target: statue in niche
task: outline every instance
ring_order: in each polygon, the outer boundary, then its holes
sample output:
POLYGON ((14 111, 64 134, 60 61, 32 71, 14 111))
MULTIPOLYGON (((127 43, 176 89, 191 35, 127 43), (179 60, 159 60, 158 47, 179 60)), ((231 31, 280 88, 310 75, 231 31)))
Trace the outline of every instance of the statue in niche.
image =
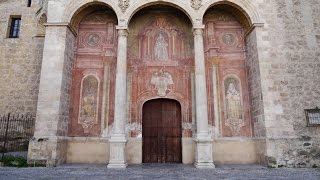
POLYGON ((244 125, 244 122, 242 113, 243 109, 242 110, 241 95, 239 89, 239 81, 233 78, 229 78, 225 81, 227 81, 227 83, 225 83, 227 89, 226 90, 226 98, 225 96, 226 102, 226 121, 225 125, 231 128, 232 133, 235 137, 235 135, 239 135, 241 129, 244 125))
POLYGON ((156 41, 155 48, 154 47, 155 56, 155 60, 160 61, 167 61, 168 59, 168 44, 165 39, 162 32, 160 32, 158 37, 156 41))

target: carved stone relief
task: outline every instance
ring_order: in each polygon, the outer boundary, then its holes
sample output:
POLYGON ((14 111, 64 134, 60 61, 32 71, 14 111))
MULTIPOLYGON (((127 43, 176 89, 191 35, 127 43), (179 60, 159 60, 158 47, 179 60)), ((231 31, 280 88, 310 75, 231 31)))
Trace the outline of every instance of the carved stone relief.
POLYGON ((234 44, 235 40, 235 36, 234 35, 230 33, 227 33, 223 35, 222 38, 224 43, 229 46, 233 44, 234 44))
POLYGON ((97 33, 90 33, 89 35, 88 33, 87 39, 86 37, 87 43, 88 45, 94 47, 98 45, 99 45, 101 38, 97 33))
POLYGON ((125 12, 126 10, 129 6, 129 0, 119 0, 119 7, 121 8, 122 12, 125 12))
POLYGON ((98 122, 98 112, 99 92, 99 81, 95 76, 91 75, 89 75, 83 79, 81 89, 79 111, 79 116, 78 123, 82 125, 85 134, 87 134, 93 125, 97 124, 98 122))
POLYGON ((197 10, 202 6, 202 0, 191 0, 191 7, 192 7, 197 10))
POLYGON ((228 126, 231 130, 231 131, 234 136, 238 136, 242 127, 246 125, 245 124, 243 118, 242 97, 240 89, 240 82, 236 78, 230 77, 225 80, 224 84, 225 88, 225 111, 226 119, 225 126, 228 126))
POLYGON ((171 74, 167 72, 159 71, 161 72, 157 72, 152 75, 150 83, 155 87, 155 90, 157 90, 157 95, 161 97, 165 97, 167 94, 171 92, 169 85, 173 85, 174 83, 171 74))

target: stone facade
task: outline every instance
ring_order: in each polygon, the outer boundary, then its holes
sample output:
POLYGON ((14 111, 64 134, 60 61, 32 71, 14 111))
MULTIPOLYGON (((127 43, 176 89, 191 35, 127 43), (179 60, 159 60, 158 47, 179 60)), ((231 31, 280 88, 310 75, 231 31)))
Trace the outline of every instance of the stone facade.
POLYGON ((7 1, 1 1, 0 6, 1 13, 0 14, 0 55, 0 68, 1 74, 0 83, 2 84, 0 88, 0 105, 1 113, 5 113, 9 112, 16 113, 35 113, 37 108, 38 95, 42 57, 44 39, 43 26, 43 21, 46 21, 46 16, 44 15, 44 11, 38 3, 35 1, 31 7, 27 7, 27 1, 7 1), (20 37, 18 38, 8 38, 9 21, 11 17, 16 17, 21 16, 22 23, 20 37))
POLYGON ((123 168, 128 164, 138 164, 142 162, 143 135, 142 128, 142 105, 149 100, 159 98, 175 99, 180 102, 182 115, 182 163, 193 163, 200 168, 213 168, 213 163, 262 163, 272 167, 320 167, 320 154, 319 127, 308 127, 303 109, 310 109, 320 105, 320 83, 318 77, 320 73, 320 2, 313 0, 286 0, 282 1, 270 0, 249 0, 245 1, 229 0, 192 0, 188 1, 176 0, 138 0, 134 1, 118 0, 80 0, 61 1, 51 0, 33 0, 31 7, 27 7, 27 1, 16 0, 10 1, 0 1, 0 69, 1 73, 0 106, 2 112, 37 113, 36 127, 34 137, 30 142, 28 158, 30 162, 37 161, 45 163, 49 166, 64 163, 108 163, 110 168, 123 168), (8 38, 8 29, 10 17, 21 16, 21 33, 19 38, 8 38), (96 82, 95 91, 86 88, 86 76, 94 78, 88 84, 96 82), (101 22, 99 12, 111 14, 110 22, 101 22), (106 34, 103 41, 99 41, 99 33, 106 34), (97 30, 99 22, 105 30, 97 30))

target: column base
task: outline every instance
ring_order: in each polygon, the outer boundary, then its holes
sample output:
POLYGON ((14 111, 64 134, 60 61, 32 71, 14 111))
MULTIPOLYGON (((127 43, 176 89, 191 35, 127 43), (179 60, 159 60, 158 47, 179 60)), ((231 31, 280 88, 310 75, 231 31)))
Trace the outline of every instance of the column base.
POLYGON ((207 135, 201 134, 197 134, 196 138, 195 139, 196 144, 195 161, 194 165, 196 168, 203 169, 211 169, 215 168, 215 166, 213 162, 212 142, 212 139, 207 137, 209 136, 207 135))
POLYGON ((127 168, 128 164, 127 163, 123 163, 119 164, 114 163, 110 164, 110 162, 107 166, 107 168, 114 169, 123 169, 127 168))
POLYGON ((212 163, 200 163, 196 162, 194 165, 196 168, 201 169, 214 169, 215 167, 216 166, 212 163))
POLYGON ((107 167, 109 168, 113 168, 122 169, 127 167, 128 166, 126 160, 126 146, 127 140, 124 134, 116 134, 112 135, 109 141, 110 145, 110 158, 109 163, 107 167))
POLYGON ((34 137, 30 140, 28 150, 28 164, 36 166, 36 165, 39 166, 54 167, 58 165, 63 164, 66 162, 67 147, 67 141, 65 137, 61 137, 54 136, 50 137, 34 137))

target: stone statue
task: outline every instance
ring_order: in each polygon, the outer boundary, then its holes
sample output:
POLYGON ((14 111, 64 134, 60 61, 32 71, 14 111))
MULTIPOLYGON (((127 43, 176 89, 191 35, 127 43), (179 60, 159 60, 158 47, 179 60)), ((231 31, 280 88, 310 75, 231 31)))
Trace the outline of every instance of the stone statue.
POLYGON ((160 61, 167 61, 168 59, 168 44, 165 39, 163 35, 163 33, 160 33, 157 39, 154 51, 155 51, 155 60, 160 61))

